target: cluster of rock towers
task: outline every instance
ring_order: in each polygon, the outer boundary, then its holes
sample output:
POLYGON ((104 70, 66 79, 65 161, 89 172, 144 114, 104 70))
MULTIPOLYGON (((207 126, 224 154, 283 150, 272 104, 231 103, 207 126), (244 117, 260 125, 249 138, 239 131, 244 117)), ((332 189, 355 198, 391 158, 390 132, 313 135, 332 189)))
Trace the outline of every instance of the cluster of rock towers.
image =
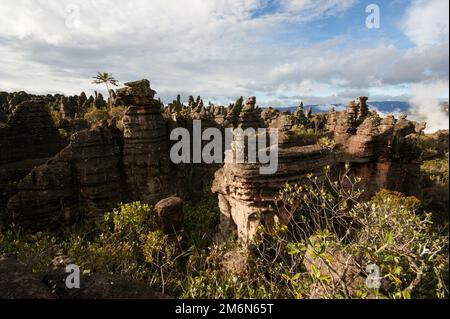
POLYGON ((157 99, 147 79, 128 83, 111 95, 111 104, 127 108, 123 119, 123 129, 119 129, 114 121, 103 121, 89 128, 81 116, 89 104, 100 108, 108 105, 101 96, 87 98, 84 93, 76 97, 48 96, 28 96, 24 93, 14 94, 0 93, 0 206, 5 214, 10 214, 17 223, 30 230, 54 229, 81 219, 89 220, 111 210, 121 202, 138 201, 153 203, 174 194, 186 200, 194 200, 200 196, 204 187, 213 180, 212 191, 218 195, 221 217, 220 232, 224 235, 236 230, 243 240, 249 240, 261 222, 270 223, 277 215, 272 204, 280 188, 287 182, 298 183, 309 173, 320 173, 325 165, 337 171, 341 170, 345 163, 350 163, 354 174, 360 177, 364 187, 370 195, 382 187, 420 197, 419 179, 421 150, 416 142, 424 127, 403 117, 397 119, 392 116, 381 118, 367 107, 367 97, 350 102, 346 111, 313 114, 310 109, 304 111, 302 103, 295 112, 281 112, 272 108, 263 109, 257 106, 255 97, 250 97, 245 103, 242 97, 227 107, 210 104, 205 106, 201 98, 190 97, 187 105, 182 104, 180 96, 166 107, 157 99), (258 163, 194 164, 173 164, 170 160, 170 129, 182 127, 192 130, 193 120, 202 120, 202 128, 266 128, 278 130, 278 169, 275 174, 261 175, 258 163), (70 127, 73 134, 68 142, 61 137, 50 114, 56 107, 63 114, 58 125, 70 127), (331 148, 316 142, 320 136, 334 141, 335 147, 331 148), (313 132, 307 136, 298 135, 298 130, 313 132))

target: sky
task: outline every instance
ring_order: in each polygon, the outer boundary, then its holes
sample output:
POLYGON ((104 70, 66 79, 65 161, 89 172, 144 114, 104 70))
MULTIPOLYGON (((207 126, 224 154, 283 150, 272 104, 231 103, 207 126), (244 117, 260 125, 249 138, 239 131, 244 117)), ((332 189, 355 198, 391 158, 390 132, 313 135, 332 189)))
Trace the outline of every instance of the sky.
POLYGON ((185 101, 189 95, 201 95, 205 101, 226 105, 240 96, 256 96, 259 106, 293 106, 302 101, 307 104, 342 103, 361 95, 367 95, 372 100, 388 100, 411 101, 422 107, 432 107, 435 99, 449 99, 449 0, 395 0, 391 1, 339 0, 139 0, 79 0, 1 0, 0 5, 0 91, 15 91, 23 90, 34 93, 53 93, 78 94, 82 91, 89 93, 104 89, 91 83, 91 79, 98 71, 111 73, 122 83, 143 78, 149 79, 153 88, 164 102, 171 102, 179 93, 185 101), (380 28, 367 28, 366 20, 372 12, 365 12, 370 3, 379 7, 380 28))

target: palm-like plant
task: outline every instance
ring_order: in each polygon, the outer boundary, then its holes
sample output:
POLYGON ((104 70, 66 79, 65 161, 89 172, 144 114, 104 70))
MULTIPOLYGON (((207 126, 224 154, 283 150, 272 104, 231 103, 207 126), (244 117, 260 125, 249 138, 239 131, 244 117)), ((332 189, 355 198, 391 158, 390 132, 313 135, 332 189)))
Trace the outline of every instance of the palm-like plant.
POLYGON ((105 72, 98 72, 96 76, 92 78, 95 80, 91 83, 96 84, 104 84, 106 85, 107 91, 111 102, 111 95, 109 85, 118 86, 119 81, 114 78, 113 75, 105 72))

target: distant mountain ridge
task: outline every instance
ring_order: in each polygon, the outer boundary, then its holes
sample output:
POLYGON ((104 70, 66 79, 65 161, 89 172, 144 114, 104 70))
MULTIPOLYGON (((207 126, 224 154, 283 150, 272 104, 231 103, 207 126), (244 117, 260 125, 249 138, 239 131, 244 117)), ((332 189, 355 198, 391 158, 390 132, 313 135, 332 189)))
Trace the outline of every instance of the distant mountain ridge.
MULTIPOLYGON (((368 101, 369 108, 375 108, 380 111, 384 113, 406 113, 411 106, 410 102, 400 101, 368 101)), ((324 112, 328 111, 332 106, 338 111, 344 110, 347 106, 343 104, 337 103, 335 104, 317 104, 305 105, 305 110, 307 107, 311 107, 314 113, 320 112, 324 112)), ((289 110, 293 113, 297 108, 295 105, 294 107, 278 108, 281 111, 289 110)))

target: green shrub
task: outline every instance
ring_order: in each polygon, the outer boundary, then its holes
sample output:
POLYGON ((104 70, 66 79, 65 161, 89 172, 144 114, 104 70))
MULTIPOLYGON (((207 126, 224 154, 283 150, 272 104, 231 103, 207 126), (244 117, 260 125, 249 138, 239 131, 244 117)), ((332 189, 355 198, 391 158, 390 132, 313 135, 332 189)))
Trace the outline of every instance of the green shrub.
POLYGON ((108 120, 110 117, 108 110, 104 109, 98 109, 94 107, 93 107, 89 109, 88 109, 84 116, 84 119, 91 125, 95 124, 103 120, 108 120))
POLYGON ((359 225, 356 242, 351 246, 351 251, 368 263, 378 264, 388 286, 384 288, 391 298, 402 298, 410 296, 419 297, 444 297, 448 288, 444 277, 448 277, 448 236, 433 232, 431 214, 418 215, 417 211, 422 204, 414 197, 406 197, 398 193, 381 191, 369 203, 360 205, 352 211, 359 225), (426 276, 437 283, 431 290, 424 290, 426 276), (447 270, 436 272, 437 269, 443 270, 447 270))
POLYGON ((321 145, 329 149, 334 149, 334 148, 336 145, 335 141, 327 137, 322 137, 318 139, 317 144, 320 145, 321 145))
POLYGON ((118 119, 116 120, 121 120, 125 114, 126 110, 126 108, 122 106, 118 106, 111 108, 110 113, 110 117, 113 118, 118 119))
POLYGON ((58 129, 59 134, 61 137, 62 138, 67 140, 70 139, 71 135, 71 134, 64 129, 60 129, 62 128, 58 129))
POLYGON ((55 124, 56 126, 62 118, 62 116, 61 112, 57 110, 53 110, 52 112, 51 110, 51 116, 55 124))
POLYGON ((121 205, 94 226, 85 226, 60 236, 43 233, 26 235, 13 225, 0 225, 0 254, 14 254, 32 266, 35 271, 42 271, 56 255, 68 255, 85 271, 121 274, 140 280, 173 297, 190 298, 307 298, 318 295, 322 298, 364 298, 379 293, 390 298, 448 298, 448 235, 438 233, 432 228, 431 214, 415 214, 422 205, 415 197, 406 197, 399 193, 382 190, 366 203, 360 199, 363 192, 355 187, 357 181, 344 174, 335 179, 330 178, 329 169, 319 178, 311 175, 302 183, 295 185, 286 184, 280 192, 274 207, 280 217, 271 227, 260 226, 251 246, 246 250, 235 240, 212 244, 211 234, 218 220, 217 200, 207 190, 204 200, 197 204, 186 207, 185 234, 166 235, 159 230, 151 206, 137 202, 121 205), (368 264, 375 264, 380 268, 383 284, 379 291, 367 288, 364 281, 353 287, 345 278, 334 276, 335 267, 332 261, 339 254, 355 262, 343 267, 346 272, 354 264, 363 275, 368 264), (240 267, 230 268, 228 263, 240 261, 240 267))
MULTIPOLYGON (((333 182, 325 171, 326 178, 322 179, 311 177, 301 185, 287 186, 281 191, 280 196, 285 204, 280 207, 281 216, 291 217, 287 240, 293 254, 302 257, 309 250, 325 264, 329 274, 336 270, 329 263, 330 256, 347 256, 358 264, 364 274, 366 265, 375 264, 380 268, 383 278, 383 293, 391 298, 440 298, 448 296, 448 235, 434 232, 432 227, 431 214, 417 214, 417 210, 421 207, 420 201, 413 197, 406 197, 399 193, 382 190, 368 202, 363 202, 359 199, 361 194, 353 192, 358 181, 349 179, 346 174, 333 182)), ((342 297, 351 297, 366 296, 374 292, 362 286, 356 291, 351 289, 344 280, 328 283, 327 274, 310 272, 314 284, 319 284, 326 292, 323 296, 342 297)), ((290 262, 288 269, 295 265, 290 262)), ((301 271, 297 273, 303 275, 301 271)))
POLYGON ((422 163, 421 168, 422 174, 428 179, 433 182, 443 186, 448 185, 449 181, 449 159, 448 152, 444 158, 425 161, 422 163))
POLYGON ((204 188, 202 200, 194 205, 190 204, 185 205, 184 210, 185 215, 184 228, 187 234, 188 244, 202 249, 207 247, 212 241, 212 237, 215 233, 215 229, 219 222, 220 213, 216 196, 211 193, 209 184, 204 188))
POLYGON ((105 219, 112 221, 114 228, 114 232, 122 233, 126 237, 131 237, 135 238, 147 231, 156 227, 156 221, 152 211, 152 207, 147 204, 143 204, 139 202, 133 202, 135 203, 124 204, 105 216, 105 219))
POLYGON ((376 193, 373 197, 369 203, 370 204, 380 205, 384 205, 388 204, 389 206, 403 208, 407 210, 405 211, 412 212, 419 212, 422 207, 422 204, 420 200, 413 196, 406 196, 399 192, 387 190, 388 189, 382 189, 376 193))
POLYGON ((304 126, 300 125, 294 125, 292 128, 292 129, 296 135, 297 135, 304 138, 313 138, 318 137, 319 133, 318 135, 312 128, 305 128, 304 126))

